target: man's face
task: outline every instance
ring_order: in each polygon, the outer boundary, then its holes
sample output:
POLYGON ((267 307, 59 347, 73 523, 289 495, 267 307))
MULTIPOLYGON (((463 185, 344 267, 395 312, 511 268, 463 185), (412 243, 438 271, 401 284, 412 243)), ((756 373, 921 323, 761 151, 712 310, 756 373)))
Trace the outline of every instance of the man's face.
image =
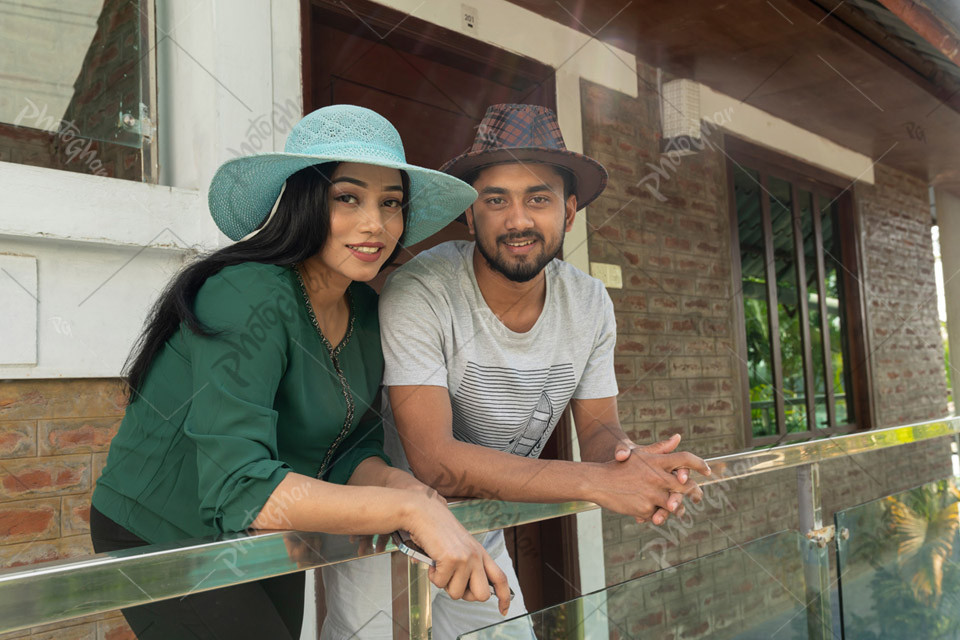
POLYGON ((481 171, 473 185, 480 195, 466 215, 469 230, 475 236, 477 249, 490 267, 514 282, 525 282, 534 278, 560 252, 565 232, 571 230, 576 210, 576 197, 572 194, 565 200, 563 196, 563 181, 556 168, 540 163, 511 163, 494 165, 481 171))

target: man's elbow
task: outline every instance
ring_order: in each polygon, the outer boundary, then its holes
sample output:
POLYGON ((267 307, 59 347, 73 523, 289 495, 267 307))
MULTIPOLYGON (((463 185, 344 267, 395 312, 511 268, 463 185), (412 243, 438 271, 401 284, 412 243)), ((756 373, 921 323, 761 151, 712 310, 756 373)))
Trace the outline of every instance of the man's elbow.
POLYGON ((465 495, 455 491, 465 481, 465 471, 459 471, 447 461, 452 459, 450 448, 441 444, 426 450, 412 451, 410 446, 405 447, 408 461, 411 471, 416 478, 437 491, 445 497, 465 495))

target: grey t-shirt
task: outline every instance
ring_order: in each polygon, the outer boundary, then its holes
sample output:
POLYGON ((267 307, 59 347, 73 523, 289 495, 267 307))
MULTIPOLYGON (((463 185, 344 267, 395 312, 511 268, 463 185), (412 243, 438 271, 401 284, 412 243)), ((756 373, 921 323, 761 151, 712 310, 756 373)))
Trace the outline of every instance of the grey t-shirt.
MULTIPOLYGON (((538 457, 570 399, 604 398, 618 395, 613 363, 616 329, 613 305, 602 283, 563 261, 554 260, 545 268, 546 300, 540 316, 529 332, 517 333, 504 326, 486 304, 476 282, 473 265, 474 242, 451 241, 423 252, 388 277, 379 302, 381 337, 385 361, 384 386, 417 385, 443 386, 449 390, 453 414, 453 434, 458 440, 524 456, 538 457)), ((393 439, 392 413, 386 410, 387 441, 393 439)))

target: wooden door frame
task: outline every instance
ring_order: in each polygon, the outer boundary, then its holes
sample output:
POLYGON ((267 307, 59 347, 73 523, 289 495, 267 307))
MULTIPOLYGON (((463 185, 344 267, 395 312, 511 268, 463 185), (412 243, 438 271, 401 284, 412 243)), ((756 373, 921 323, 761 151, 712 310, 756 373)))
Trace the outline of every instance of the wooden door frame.
MULTIPOLYGON (((537 87, 553 98, 552 108, 556 110, 556 89, 555 70, 547 65, 368 0, 352 0, 349 6, 335 0, 301 0, 301 55, 303 92, 303 113, 307 114, 326 103, 316 99, 316 92, 324 88, 317 85, 317 69, 312 58, 313 45, 312 28, 318 13, 324 17, 324 24, 351 32, 350 22, 361 20, 371 31, 371 41, 393 47, 400 51, 415 51, 416 55, 442 61, 447 65, 472 73, 482 72, 484 77, 514 88, 537 87), (380 34, 389 34, 390 43, 383 38, 375 39, 380 34)), ((579 557, 576 515, 563 518, 527 526, 536 526, 540 528, 539 539, 560 540, 560 547, 544 548, 541 544, 541 582, 556 582, 555 566, 563 567, 563 593, 554 595, 565 601, 580 595, 579 557)), ((566 407, 551 437, 560 459, 573 460, 572 420, 566 407)), ((324 612, 322 581, 317 574, 318 620, 324 612)), ((515 566, 521 558, 514 556, 515 566)))
POLYGON ((319 107, 314 100, 314 92, 320 88, 315 85, 312 60, 308 54, 312 51, 311 25, 315 13, 319 12, 330 18, 331 27, 345 26, 352 20, 361 20, 370 30, 372 35, 386 34, 392 42, 388 43, 384 37, 376 41, 405 50, 417 50, 417 55, 443 60, 443 64, 471 72, 482 70, 486 78, 508 86, 524 86, 531 81, 543 86, 548 94, 556 97, 554 68, 537 61, 368 0, 352 0, 349 6, 337 0, 301 0, 301 41, 304 115, 319 107), (517 79, 524 79, 523 85, 514 84, 517 79))

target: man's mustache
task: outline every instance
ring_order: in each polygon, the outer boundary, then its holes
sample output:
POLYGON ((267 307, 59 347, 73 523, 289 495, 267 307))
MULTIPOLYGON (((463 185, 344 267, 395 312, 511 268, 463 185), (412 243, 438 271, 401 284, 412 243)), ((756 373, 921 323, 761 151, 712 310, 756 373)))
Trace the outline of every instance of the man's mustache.
POLYGON ((518 242, 530 240, 538 240, 543 241, 544 237, 539 232, 526 232, 528 233, 516 234, 506 234, 502 235, 497 238, 498 243, 503 242, 518 242))

